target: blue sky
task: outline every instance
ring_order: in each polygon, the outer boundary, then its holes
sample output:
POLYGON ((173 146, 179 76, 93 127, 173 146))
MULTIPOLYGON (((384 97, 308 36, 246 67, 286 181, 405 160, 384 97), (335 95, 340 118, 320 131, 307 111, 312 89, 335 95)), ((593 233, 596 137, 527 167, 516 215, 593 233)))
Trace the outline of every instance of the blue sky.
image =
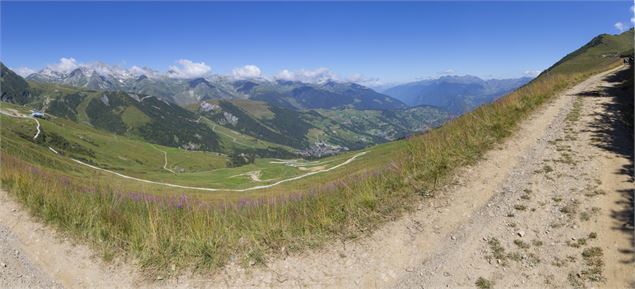
MULTIPOLYGON (((333 73, 342 78, 387 82, 400 82, 448 74, 471 74, 486 78, 517 77, 531 71, 540 71, 600 33, 619 33, 616 23, 620 22, 626 30, 632 26, 632 2, 402 2, 337 3, 243 2, 228 3, 210 2, 111 2, 107 3, 69 2, 1 2, 1 60, 11 68, 26 67, 36 69, 58 62, 63 56, 82 63, 98 61, 129 67, 136 65, 166 71, 172 66, 188 71, 200 69, 221 74, 231 74, 238 66, 255 65, 263 75, 277 75, 286 69, 289 74, 310 76, 314 73, 333 73)), ((253 72, 254 66, 237 72, 253 72)))

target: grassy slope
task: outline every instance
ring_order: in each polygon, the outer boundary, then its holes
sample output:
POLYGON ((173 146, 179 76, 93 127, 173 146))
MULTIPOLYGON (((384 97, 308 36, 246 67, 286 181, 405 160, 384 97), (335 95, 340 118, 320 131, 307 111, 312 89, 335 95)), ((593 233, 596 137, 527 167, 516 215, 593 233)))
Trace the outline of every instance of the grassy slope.
POLYGON ((52 84, 29 82, 31 89, 36 97, 29 105, 44 109, 47 113, 90 125, 96 128, 117 134, 139 138, 152 143, 174 147, 193 147, 198 150, 221 151, 217 136, 210 128, 196 122, 197 116, 189 111, 176 105, 164 102, 154 97, 149 97, 141 101, 136 100, 126 93, 118 92, 103 92, 52 84))
MULTIPOLYGON (((44 153, 49 154, 48 147, 52 147, 66 157, 76 158, 104 168, 117 170, 125 174, 141 175, 154 172, 166 172, 163 170, 164 160, 163 155, 159 150, 168 152, 169 160, 174 164, 179 164, 187 171, 197 171, 221 168, 225 166, 225 158, 215 153, 185 151, 180 149, 150 144, 141 140, 133 139, 108 133, 61 118, 50 118, 46 120, 40 120, 42 135, 35 142, 32 138, 35 133, 35 122, 30 119, 18 119, 2 115, 1 119, 3 124, 2 128, 3 144, 2 150, 13 155, 20 153, 27 155, 30 149, 43 149, 44 153)), ((21 109, 23 108, 4 103, 3 108, 21 109)), ((36 158, 31 161, 38 164, 40 158, 36 158)))
MULTIPOLYGON (((63 176, 37 168, 3 151, 2 174, 3 186, 37 216, 80 238, 91 241, 108 258, 119 252, 131 253, 147 270, 165 270, 175 263, 179 269, 190 266, 200 269, 219 267, 233 256, 239 260, 263 262, 267 254, 279 251, 282 247, 293 250, 316 246, 333 237, 353 238, 367 231, 388 218, 408 209, 420 199, 434 194, 434 187, 449 175, 454 168, 473 163, 486 151, 512 133, 518 123, 552 96, 596 72, 607 69, 619 63, 620 59, 614 56, 600 57, 593 56, 622 51, 622 47, 610 41, 609 45, 592 46, 569 58, 527 85, 492 104, 480 108, 427 133, 410 139, 372 147, 370 153, 344 170, 339 170, 305 179, 271 190, 256 193, 240 194, 236 202, 212 205, 193 199, 200 195, 188 195, 181 198, 146 198, 145 202, 134 201, 129 193, 121 193, 119 183, 92 184, 91 194, 82 190, 84 183, 65 182, 63 176), (577 67, 572 70, 565 67, 577 67)), ((625 41, 632 43, 633 35, 630 31, 621 35, 618 42, 625 41)), ((146 192, 153 191, 156 187, 149 187, 146 192)))
MULTIPOLYGON (((408 135, 418 131, 438 126, 447 120, 447 113, 433 107, 420 107, 390 111, 343 109, 326 109, 297 111, 269 106, 263 102, 250 100, 208 101, 208 102, 221 105, 224 111, 228 111, 239 118, 237 125, 224 124, 225 127, 271 142, 289 145, 298 148, 303 148, 320 140, 354 149, 360 149, 373 144, 381 143, 408 135)), ((218 123, 224 117, 221 111, 203 114, 210 119, 218 123)))
MULTIPOLYGON (((304 174, 306 170, 272 162, 276 160, 269 158, 257 159, 256 163, 234 168, 225 168, 227 158, 221 154, 199 151, 186 151, 181 149, 150 144, 142 141, 108 133, 61 118, 51 118, 41 121, 41 133, 37 140, 31 139, 35 133, 35 123, 32 119, 16 118, 0 115, 2 122, 3 151, 47 168, 50 163, 62 162, 66 165, 56 168, 61 173, 79 176, 96 176, 97 171, 72 162, 68 162, 66 158, 74 158, 102 168, 139 178, 182 185, 217 188, 237 189, 270 184, 280 180, 304 174), (261 181, 254 181, 244 173, 259 171, 261 181), (49 146, 63 155, 58 156, 49 151, 49 146), (166 170, 164 151, 167 155, 168 162, 166 170)), ((322 162, 330 162, 325 168, 335 165, 346 159, 348 155, 340 155, 323 160, 322 162)), ((23 110, 22 113, 29 113, 22 107, 3 103, 5 109, 23 110)), ((232 134, 228 129, 224 134, 232 134)), ((123 183, 134 182, 119 180, 123 183)), ((248 141, 245 137, 239 141, 248 141)))
POLYGON ((337 110, 318 110, 319 113, 335 121, 340 124, 348 126, 357 131, 364 131, 373 136, 381 138, 396 139, 411 134, 416 131, 423 131, 440 125, 447 120, 448 114, 436 108, 428 106, 422 106, 401 110, 390 111, 345 109, 337 110))
POLYGON ((634 29, 631 29, 621 34, 617 35, 601 34, 579 49, 569 54, 546 70, 541 74, 568 74, 586 71, 596 71, 615 62, 621 54, 631 52, 632 54, 633 46, 634 29))

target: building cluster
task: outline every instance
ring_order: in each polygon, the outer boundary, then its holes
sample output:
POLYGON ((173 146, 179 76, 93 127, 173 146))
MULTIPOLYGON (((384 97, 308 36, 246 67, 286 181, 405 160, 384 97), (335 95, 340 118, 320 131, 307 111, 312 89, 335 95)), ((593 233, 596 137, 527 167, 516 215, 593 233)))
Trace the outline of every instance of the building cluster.
POLYGON ((327 156, 335 155, 344 151, 348 151, 349 149, 347 147, 336 145, 329 144, 323 141, 317 140, 315 144, 311 146, 306 149, 298 151, 298 155, 304 158, 319 158, 327 156))

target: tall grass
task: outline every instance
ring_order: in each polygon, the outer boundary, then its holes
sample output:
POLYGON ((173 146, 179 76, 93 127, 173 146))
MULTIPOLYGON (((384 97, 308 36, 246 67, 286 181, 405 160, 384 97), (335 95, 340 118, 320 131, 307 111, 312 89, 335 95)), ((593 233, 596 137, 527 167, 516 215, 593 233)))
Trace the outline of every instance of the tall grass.
POLYGON ((411 208, 419 200, 433 194, 436 187, 445 182, 455 168, 473 163, 495 144, 511 134, 520 120, 555 94, 585 78, 589 74, 545 75, 494 103, 480 108, 428 133, 406 140, 409 149, 390 164, 360 172, 321 184, 302 194, 220 204, 206 204, 190 196, 168 197, 126 192, 124 186, 70 178, 59 173, 35 166, 21 159, 3 152, 1 177, 3 189, 7 190, 36 216, 68 233, 91 243, 108 259, 118 255, 131 255, 145 269, 151 271, 169 271, 173 264, 178 268, 213 269, 230 261, 246 264, 264 262, 268 255, 319 246, 330 238, 353 238, 370 231, 385 220, 411 208))

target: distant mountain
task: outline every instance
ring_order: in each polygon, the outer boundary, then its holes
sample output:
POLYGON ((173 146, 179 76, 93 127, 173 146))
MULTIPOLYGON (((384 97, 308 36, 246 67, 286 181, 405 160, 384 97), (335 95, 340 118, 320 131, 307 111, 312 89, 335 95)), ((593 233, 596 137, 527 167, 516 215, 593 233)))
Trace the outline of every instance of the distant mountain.
MULTIPOLYGON (((361 110, 352 108, 334 109, 303 109, 314 107, 351 106, 365 101, 357 98, 367 98, 371 99, 365 106, 377 107, 375 103, 386 102, 385 96, 359 85, 333 82, 318 84, 260 80, 226 81, 224 89, 234 90, 241 93, 242 98, 225 99, 221 98, 206 99, 186 106, 180 106, 159 97, 121 91, 99 90, 33 81, 29 83, 2 65, 2 76, 3 101, 17 102, 43 111, 47 114, 68 119, 75 122, 89 125, 96 129, 143 139, 148 142, 191 150, 213 151, 226 153, 241 152, 252 152, 261 157, 291 157, 294 151, 307 149, 319 141, 352 149, 357 149, 395 139, 440 125, 448 119, 447 113, 437 108, 427 107, 386 110, 361 110), (248 98, 277 89, 281 95, 277 100, 287 106, 280 106, 248 98), (316 103, 300 94, 289 93, 295 90, 311 90, 334 98, 316 103), (257 140, 257 146, 248 146, 235 139, 240 136, 250 136, 257 140)), ((178 81, 191 88, 198 89, 215 87, 219 82, 212 77, 178 81)), ((91 85, 83 78, 89 70, 73 70, 63 79, 68 83, 91 85)), ((109 80, 105 84, 122 83, 115 78, 98 78, 109 80)), ((139 82, 152 81, 151 77, 137 77, 139 82)), ((49 74, 50 78, 60 79, 59 75, 49 74)), ((395 106, 405 106, 397 100, 395 106)))
POLYGON ((195 103, 201 100, 220 98, 234 98, 240 96, 233 92, 231 86, 223 81, 218 77, 210 77, 211 79, 198 78, 190 79, 173 78, 148 69, 141 71, 133 71, 110 65, 99 63, 83 65, 71 71, 62 71, 49 67, 43 69, 26 77, 26 79, 38 82, 60 84, 95 90, 124 91, 138 94, 151 95, 179 104, 195 103))
POLYGON ((472 110, 480 105, 494 101, 499 97, 514 90, 519 87, 529 82, 532 78, 526 77, 515 79, 496 79, 484 80, 474 76, 467 75, 463 76, 444 76, 437 79, 425 80, 403 84, 388 89, 383 92, 411 106, 424 105, 430 105, 442 108, 455 115, 459 115, 472 110))
POLYGON ((306 148, 318 141, 322 141, 352 149, 359 149, 369 145, 389 141, 438 126, 448 120, 448 113, 434 107, 420 107, 390 110, 327 109, 307 110, 297 110, 271 105, 265 102, 248 100, 211 100, 203 102, 197 107, 190 106, 193 111, 198 111, 203 116, 225 127, 247 135, 274 143, 285 145, 297 148, 306 148))
POLYGON ((312 84, 295 81, 290 81, 276 80, 278 81, 244 82, 234 82, 235 88, 243 93, 251 99, 263 101, 278 106, 293 109, 339 109, 343 108, 366 109, 397 109, 407 107, 404 103, 387 95, 381 94, 369 88, 354 83, 344 82, 329 81, 317 84, 312 84))
POLYGON ((48 83, 62 84, 96 90, 124 91, 132 93, 156 96, 181 105, 186 105, 212 99, 244 99, 249 98, 262 101, 278 106, 292 109, 345 108, 368 109, 394 109, 406 107, 403 103, 389 96, 377 92, 369 88, 351 82, 339 82, 331 80, 321 83, 307 83, 296 81, 272 80, 257 78, 246 80, 239 80, 228 77, 213 75, 190 79, 176 78, 147 69, 141 70, 129 70, 114 66, 98 63, 83 65, 71 71, 60 71, 52 67, 48 67, 28 76, 26 80, 48 83))

